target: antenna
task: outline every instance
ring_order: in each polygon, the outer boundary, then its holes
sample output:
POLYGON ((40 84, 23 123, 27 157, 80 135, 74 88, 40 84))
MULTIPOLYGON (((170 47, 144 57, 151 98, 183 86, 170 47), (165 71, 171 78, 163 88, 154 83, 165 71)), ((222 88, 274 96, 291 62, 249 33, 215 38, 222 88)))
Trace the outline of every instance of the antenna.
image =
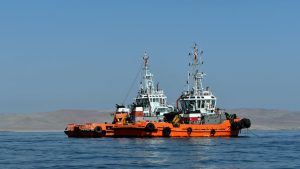
POLYGON ((146 51, 145 50, 143 58, 144 60, 144 66, 145 68, 148 67, 148 62, 149 56, 148 56, 146 51))
POLYGON ((201 66, 203 63, 202 57, 203 53, 203 50, 200 51, 200 55, 198 52, 199 52, 198 47, 196 43, 195 42, 192 48, 194 50, 187 55, 192 56, 192 63, 189 63, 190 71, 188 71, 188 91, 190 90, 189 88, 190 78, 192 77, 194 87, 193 85, 192 89, 195 94, 200 94, 204 89, 203 90, 202 80, 205 74, 203 73, 199 73, 201 72, 199 67, 200 67, 199 61, 201 60, 201 66))
POLYGON ((190 72, 188 70, 188 74, 187 85, 187 91, 189 91, 189 84, 190 76, 190 72))

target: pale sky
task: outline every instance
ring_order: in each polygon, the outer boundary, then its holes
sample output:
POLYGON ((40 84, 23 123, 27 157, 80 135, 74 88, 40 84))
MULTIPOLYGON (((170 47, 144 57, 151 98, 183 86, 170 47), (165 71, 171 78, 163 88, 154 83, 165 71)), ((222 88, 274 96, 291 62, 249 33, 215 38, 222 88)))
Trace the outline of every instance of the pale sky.
POLYGON ((138 0, 128 1, 115 0, 109 1, 66 1, 54 0, 48 1, 32 0, 26 1, 0 1, 0 113, 19 112, 38 112, 53 111, 61 109, 80 109, 113 110, 116 103, 122 103, 133 83, 134 85, 125 104, 130 104, 137 91, 139 81, 133 82, 138 71, 141 66, 143 54, 146 50, 150 58, 150 64, 156 80, 167 95, 169 103, 173 105, 185 86, 188 61, 188 53, 192 50, 192 46, 195 41, 204 52, 204 64, 203 70, 207 75, 204 81, 205 86, 209 85, 218 99, 217 105, 222 108, 252 108, 283 109, 295 111, 300 110, 300 70, 299 66, 300 58, 300 1, 293 0, 285 1, 280 0, 226 1, 204 1, 192 0, 182 1, 166 0, 142 1, 138 0))

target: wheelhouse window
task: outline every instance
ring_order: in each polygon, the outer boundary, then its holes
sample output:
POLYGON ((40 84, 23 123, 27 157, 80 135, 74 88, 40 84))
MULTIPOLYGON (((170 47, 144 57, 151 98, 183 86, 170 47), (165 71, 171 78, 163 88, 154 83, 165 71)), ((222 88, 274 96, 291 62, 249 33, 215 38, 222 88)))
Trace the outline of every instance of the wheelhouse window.
POLYGON ((147 107, 149 103, 149 100, 145 98, 146 99, 137 99, 136 102, 138 106, 147 107))
POLYGON ((184 100, 186 101, 181 101, 181 105, 183 110, 186 110, 193 111, 193 110, 195 106, 195 101, 194 101, 184 100))
POLYGON ((194 110, 195 105, 195 101, 193 100, 194 101, 189 101, 188 104, 188 109, 191 110, 189 111, 194 110))
POLYGON ((205 103, 205 108, 209 108, 211 104, 211 100, 206 100, 205 103))
POLYGON ((201 101, 199 100, 197 100, 197 107, 200 108, 200 105, 201 101))
POLYGON ((205 106, 205 101, 203 99, 201 102, 201 108, 204 108, 205 106))
POLYGON ((212 108, 216 107, 215 106, 216 101, 214 100, 212 100, 212 108))

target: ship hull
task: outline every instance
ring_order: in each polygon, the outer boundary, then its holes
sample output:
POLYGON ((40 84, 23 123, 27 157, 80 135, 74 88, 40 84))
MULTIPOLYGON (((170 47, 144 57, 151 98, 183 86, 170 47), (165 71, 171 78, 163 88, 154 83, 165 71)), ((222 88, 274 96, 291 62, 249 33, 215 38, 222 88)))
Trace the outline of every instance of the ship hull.
POLYGON ((221 124, 182 124, 175 126, 170 123, 158 122, 149 123, 143 122, 133 124, 123 125, 118 125, 118 124, 114 126, 114 137, 238 137, 239 132, 241 129, 236 128, 232 129, 230 120, 226 120, 221 124), (150 123, 152 127, 147 127, 150 123))
POLYGON ((64 132, 68 137, 86 138, 105 137, 112 137, 114 134, 113 128, 113 124, 103 124, 91 123, 87 123, 85 124, 69 124, 66 128, 64 132))
POLYGON ((186 129, 177 129, 171 128, 170 130, 170 134, 164 134, 164 131, 162 130, 158 130, 151 132, 147 132, 142 129, 136 128, 134 129, 130 128, 124 128, 120 129, 120 128, 115 130, 114 137, 238 137, 239 131, 240 130, 231 131, 233 130, 227 130, 227 131, 223 129, 219 130, 213 130, 215 133, 213 134, 212 130, 209 129, 199 130, 195 130, 190 134, 188 133, 186 129))
POLYGON ((177 124, 175 125, 171 123, 165 122, 145 122, 145 121, 133 123, 101 124, 94 123, 78 124, 69 124, 65 130, 65 134, 69 137, 83 137, 87 138, 102 137, 238 137, 241 129, 250 127, 241 123, 243 120, 237 119, 232 120, 225 120, 219 124, 177 124))

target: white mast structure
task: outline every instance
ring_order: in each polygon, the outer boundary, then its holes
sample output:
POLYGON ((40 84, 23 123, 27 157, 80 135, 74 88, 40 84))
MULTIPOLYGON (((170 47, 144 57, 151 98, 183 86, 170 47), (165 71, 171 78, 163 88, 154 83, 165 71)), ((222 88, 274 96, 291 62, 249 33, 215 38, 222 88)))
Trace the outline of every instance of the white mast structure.
MULTIPOLYGON (((200 74, 199 69, 200 71, 199 67, 200 67, 199 61, 201 58, 202 53, 203 55, 203 51, 201 51, 200 56, 199 58, 198 54, 198 50, 196 42, 193 47, 194 51, 193 53, 189 53, 189 55, 193 57, 193 62, 189 64, 192 74, 189 73, 188 80, 188 82, 192 81, 194 84, 192 90, 192 92, 193 94, 198 96, 202 94, 204 90, 202 82, 202 80, 206 74, 205 75, 202 71, 200 74)), ((188 92, 189 90, 189 83, 188 85, 188 92)), ((200 63, 203 64, 203 61, 200 63)))
POLYGON ((180 98, 180 104, 182 111, 184 119, 185 118, 190 122, 198 122, 202 116, 210 114, 215 114, 216 100, 216 98, 209 89, 208 86, 205 90, 203 87, 202 81, 205 75, 207 75, 202 72, 200 72, 200 67, 203 63, 202 58, 203 51, 200 52, 200 56, 199 57, 198 51, 197 44, 194 44, 193 49, 193 53, 189 53, 189 56, 193 57, 192 58, 192 63, 189 63, 189 66, 190 70, 188 74, 188 82, 187 80, 188 89, 180 98), (192 84, 192 88, 190 87, 190 83, 192 84))
POLYGON ((153 74, 150 72, 149 67, 149 57, 145 51, 143 58, 144 62, 144 65, 142 75, 142 80, 140 83, 140 89, 138 93, 138 95, 135 99, 137 104, 138 105, 143 107, 144 115, 145 116, 157 116, 162 115, 166 112, 168 111, 167 102, 167 98, 163 90, 159 89, 158 88, 158 84, 155 88, 153 77, 153 74))
POLYGON ((153 78, 153 74, 150 72, 149 67, 149 62, 148 64, 149 57, 145 51, 143 59, 144 61, 143 73, 142 77, 143 79, 141 83, 141 89, 144 89, 140 91, 142 92, 140 93, 144 94, 148 94, 149 95, 154 92, 153 78))

